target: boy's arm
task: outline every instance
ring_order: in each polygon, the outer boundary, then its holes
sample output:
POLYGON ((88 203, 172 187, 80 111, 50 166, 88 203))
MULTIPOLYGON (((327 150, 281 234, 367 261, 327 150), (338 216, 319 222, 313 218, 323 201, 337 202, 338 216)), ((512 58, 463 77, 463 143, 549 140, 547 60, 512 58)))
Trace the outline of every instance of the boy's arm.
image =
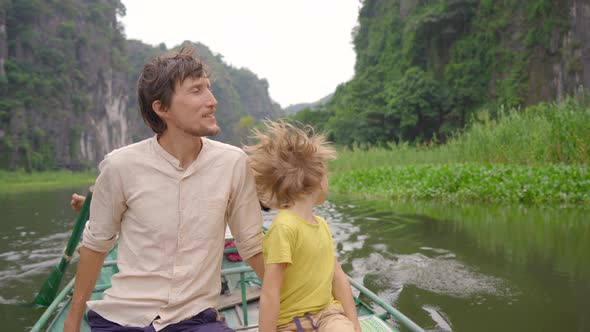
POLYGON ((72 296, 71 306, 64 324, 64 332, 79 331, 84 312, 85 312, 86 304, 91 295, 106 255, 106 253, 94 251, 82 246, 80 249, 80 257, 77 270, 73 298, 72 296))
POLYGON ((263 282, 262 291, 260 299, 259 324, 259 332, 272 332, 276 331, 280 306, 280 290, 282 285, 284 274, 287 264, 285 263, 281 263, 277 264, 269 264, 265 266, 265 272, 263 282))
POLYGON ((360 332, 361 330, 360 323, 359 323, 356 309, 352 294, 351 287, 348 278, 342 269, 336 258, 335 260, 334 275, 332 288, 332 292, 334 296, 342 305, 346 316, 351 320, 355 327, 355 331, 360 332))
POLYGON ((82 236, 82 246, 80 250, 80 257, 77 269, 74 291, 71 308, 64 324, 64 331, 79 331, 82 318, 86 307, 86 303, 92 293, 106 255, 113 247, 120 228, 122 217, 126 209, 125 197, 123 193, 121 179, 116 170, 107 158, 99 166, 101 172, 97 179, 90 207, 90 219, 87 223, 82 236))

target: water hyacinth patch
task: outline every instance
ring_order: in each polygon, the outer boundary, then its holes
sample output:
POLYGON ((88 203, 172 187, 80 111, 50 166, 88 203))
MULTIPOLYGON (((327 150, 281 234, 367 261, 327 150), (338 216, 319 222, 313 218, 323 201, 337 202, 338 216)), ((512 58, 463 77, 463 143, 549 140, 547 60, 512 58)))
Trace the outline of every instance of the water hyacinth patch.
POLYGON ((498 202, 507 203, 547 203, 590 204, 590 174, 587 165, 556 165, 532 166, 496 164, 457 163, 456 164, 425 164, 401 166, 384 166, 375 168, 336 173, 330 177, 330 189, 333 193, 373 198, 408 199, 430 199, 455 202, 466 201, 498 202))

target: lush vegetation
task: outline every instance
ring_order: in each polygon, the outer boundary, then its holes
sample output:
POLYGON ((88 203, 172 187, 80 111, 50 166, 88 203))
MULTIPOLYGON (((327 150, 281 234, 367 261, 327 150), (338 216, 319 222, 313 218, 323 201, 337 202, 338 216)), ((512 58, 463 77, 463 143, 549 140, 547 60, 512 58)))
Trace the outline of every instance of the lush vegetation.
POLYGON ((410 199, 431 199, 445 201, 477 201, 511 203, 579 203, 590 204, 590 173, 587 166, 552 165, 548 166, 529 166, 494 164, 426 164, 411 166, 385 166, 333 174, 330 179, 331 190, 337 193, 373 198, 410 199))
POLYGON ((30 191, 49 190, 63 188, 69 188, 92 184, 96 178, 97 173, 88 171, 89 172, 50 171, 30 173, 23 170, 9 171, 0 170, 0 193, 9 193, 21 191, 30 191))
MULTIPOLYGON (((473 117, 481 116, 482 110, 489 119, 496 119, 502 107, 512 108, 556 99, 558 89, 552 85, 553 74, 546 70, 555 47, 560 44, 568 30, 569 19, 568 6, 547 0, 506 1, 476 0, 394 1, 368 0, 362 2, 358 26, 353 33, 354 43, 357 59, 354 78, 337 89, 334 96, 324 107, 299 113, 294 117, 301 122, 314 124, 329 133, 331 139, 340 145, 382 146, 395 142, 427 143, 436 140, 442 142, 459 130, 463 130, 473 117)), ((561 61, 568 63, 563 74, 568 77, 583 70, 583 65, 574 43, 561 49, 561 61)))
POLYGON ((488 163, 504 163, 530 165, 543 165, 549 163, 586 164, 590 161, 590 103, 582 99, 569 98, 560 103, 543 103, 527 108, 523 111, 516 109, 501 111, 501 117, 494 121, 484 115, 464 132, 458 133, 449 139, 446 144, 434 144, 412 145, 408 143, 391 143, 383 147, 358 147, 340 150, 339 158, 331 164, 332 171, 337 172, 391 165, 407 165, 427 163, 479 162, 488 163))
POLYGON ((0 4, 0 22, 4 23, 0 40, 4 67, 0 75, 0 161, 0 168, 15 168, 22 167, 32 170, 50 169, 81 166, 74 162, 82 131, 81 119, 85 119, 92 109, 99 108, 100 102, 93 97, 99 93, 93 84, 99 76, 108 78, 109 73, 123 71, 126 64, 123 54, 125 42, 122 26, 115 19, 116 15, 125 15, 125 8, 119 0, 105 2, 18 0, 2 0, 0 4))
POLYGON ((590 172, 588 165, 590 154, 590 107, 584 102, 571 98, 559 104, 541 104, 528 108, 524 111, 509 110, 497 120, 482 119, 464 133, 456 135, 447 144, 413 147, 408 144, 390 145, 386 147, 363 149, 343 150, 331 165, 331 189, 337 193, 379 198, 412 199, 434 199, 448 201, 476 201, 526 203, 590 203, 590 172))
MULTIPOLYGON (((125 15, 125 7, 120 0, 106 1, 58 0, 0 0, 0 169, 13 169, 24 168, 30 171, 65 169, 85 169, 95 166, 110 150, 154 134, 145 125, 138 112, 135 88, 137 78, 146 61, 169 50, 164 43, 157 46, 147 45, 139 41, 126 39, 119 17, 125 15)), ((268 82, 246 69, 234 68, 223 62, 223 57, 199 43, 194 43, 197 53, 212 70, 212 87, 219 103, 218 121, 224 130, 217 138, 223 141, 239 144, 253 124, 252 119, 275 118, 280 111, 280 106, 271 100, 268 93, 268 82)))

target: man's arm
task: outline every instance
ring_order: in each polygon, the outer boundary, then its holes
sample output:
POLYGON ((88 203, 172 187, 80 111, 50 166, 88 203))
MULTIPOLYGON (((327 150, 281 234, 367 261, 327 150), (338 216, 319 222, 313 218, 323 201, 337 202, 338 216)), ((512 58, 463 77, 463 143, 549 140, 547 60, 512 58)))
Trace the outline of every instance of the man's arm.
POLYGON ((287 264, 285 263, 281 263, 277 264, 266 264, 260 301, 259 322, 259 332, 272 332, 276 331, 280 306, 280 290, 283 282, 284 274, 287 264))
POLYGON ((80 327, 85 310, 87 302, 91 295, 103 263, 107 254, 105 253, 94 251, 82 246, 80 249, 80 257, 77 270, 74 291, 69 312, 64 323, 64 332, 76 332, 80 330, 80 327))
POLYGON ((79 331, 82 318, 86 307, 86 303, 92 293, 106 255, 114 245, 117 233, 119 233, 122 217, 126 209, 126 205, 122 187, 121 178, 107 157, 99 166, 101 172, 97 178, 90 207, 90 219, 87 223, 82 238, 82 243, 71 307, 64 323, 64 331, 79 331))
POLYGON ((240 255, 244 258, 255 271, 262 280, 264 266, 262 262, 262 257, 254 258, 262 253, 262 216, 258 199, 253 175, 247 163, 245 154, 235 163, 232 176, 232 189, 226 215, 226 220, 230 230, 234 237, 236 246, 240 255))
POLYGON ((335 260, 334 277, 332 287, 332 292, 334 296, 342 305, 346 316, 351 320, 355 327, 355 331, 360 332, 361 330, 360 323, 359 323, 356 309, 353 298, 350 284, 346 275, 337 260, 336 258, 335 260))
POLYGON ((264 273, 265 269, 263 255, 262 253, 259 253, 246 260, 247 264, 252 268, 259 278, 260 280, 264 280, 264 273))

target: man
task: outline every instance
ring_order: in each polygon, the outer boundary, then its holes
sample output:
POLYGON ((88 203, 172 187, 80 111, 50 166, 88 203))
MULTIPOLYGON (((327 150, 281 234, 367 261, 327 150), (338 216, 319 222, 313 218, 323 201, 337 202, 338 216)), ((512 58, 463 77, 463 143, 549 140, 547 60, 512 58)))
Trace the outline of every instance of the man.
MULTIPOLYGON (((72 303, 63 331, 78 331, 88 299, 93 289, 107 252, 112 248, 118 234, 118 273, 112 277, 112 287, 105 291, 102 301, 88 301, 88 319, 93 331, 232 331, 217 319, 217 312, 213 309, 220 292, 220 273, 226 223, 234 236, 240 254, 261 278, 264 270, 261 243, 262 219, 254 181, 244 153, 238 148, 207 139, 220 131, 215 116, 217 101, 213 95, 207 73, 200 60, 194 57, 191 50, 184 49, 176 54, 159 57, 145 65, 137 84, 138 104, 144 120, 157 135, 151 138, 108 153, 99 166, 101 172, 94 187, 89 220, 84 232, 72 303)), ((79 197, 74 196, 72 202, 74 208, 79 197)))

